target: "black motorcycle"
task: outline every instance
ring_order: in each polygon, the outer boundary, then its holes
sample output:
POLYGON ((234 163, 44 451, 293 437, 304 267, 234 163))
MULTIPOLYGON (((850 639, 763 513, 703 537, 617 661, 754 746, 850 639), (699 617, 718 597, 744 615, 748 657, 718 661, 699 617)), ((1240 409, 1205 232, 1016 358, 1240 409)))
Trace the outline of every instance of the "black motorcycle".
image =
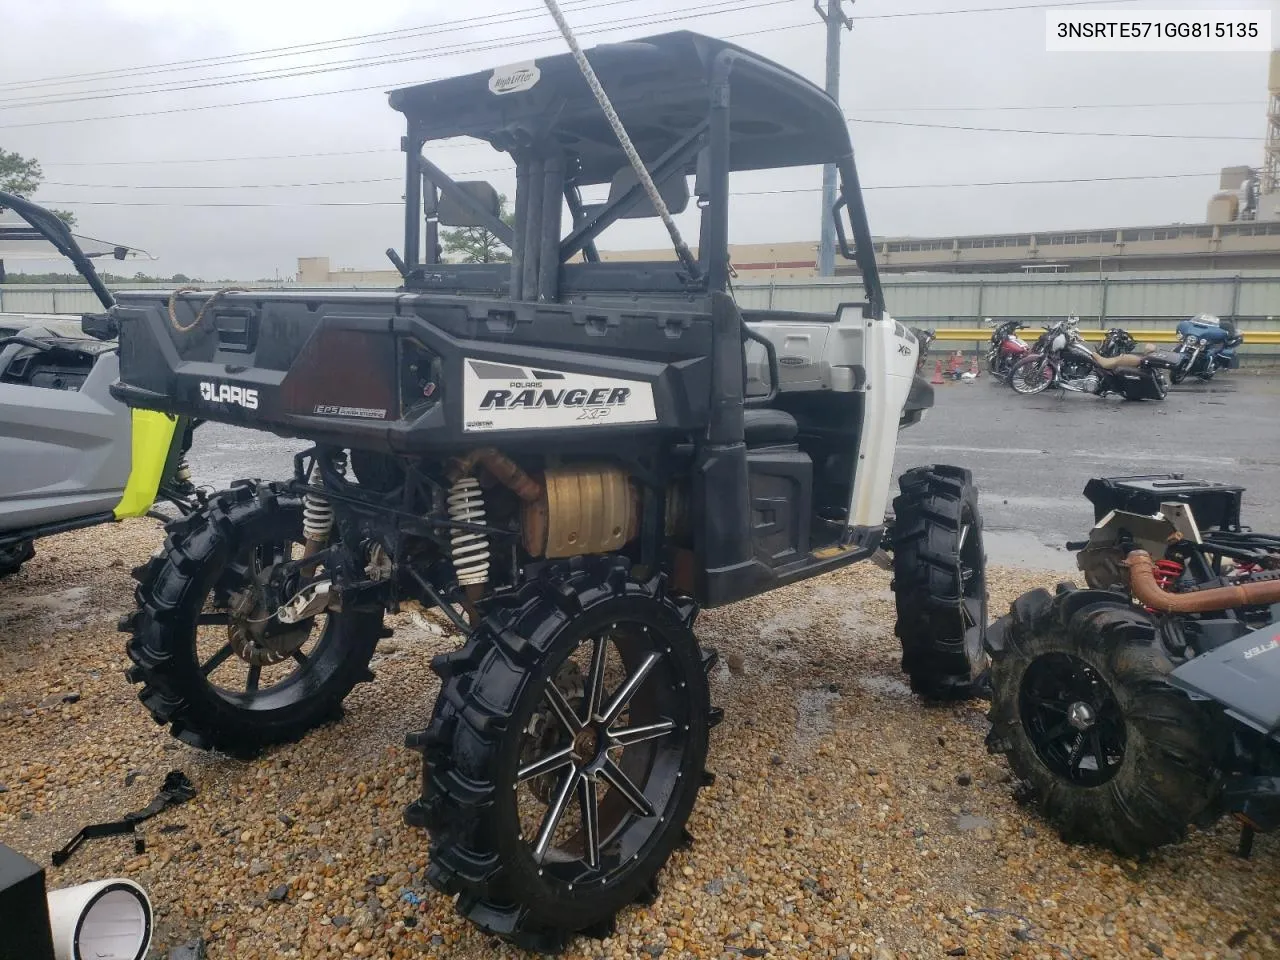
POLYGON ((1103 357, 1109 358, 1135 352, 1138 346, 1137 342, 1124 328, 1111 328, 1106 334, 1097 352, 1103 357))
POLYGON ((1123 353, 1109 358, 1092 349, 1078 333, 1078 318, 1073 317, 1050 325, 1044 332, 1028 357, 1018 363, 1010 374, 1010 383, 1016 392, 1026 395, 1038 394, 1052 386, 1065 390, 1102 396, 1115 393, 1129 400, 1163 400, 1167 394, 1168 386, 1164 371, 1175 367, 1181 359, 1175 354, 1155 352, 1145 354, 1123 353))

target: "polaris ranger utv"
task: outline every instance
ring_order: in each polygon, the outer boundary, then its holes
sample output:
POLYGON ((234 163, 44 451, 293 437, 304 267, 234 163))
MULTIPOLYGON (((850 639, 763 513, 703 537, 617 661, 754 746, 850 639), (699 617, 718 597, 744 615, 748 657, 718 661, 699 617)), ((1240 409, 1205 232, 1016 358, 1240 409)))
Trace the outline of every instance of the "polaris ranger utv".
MULTIPOLYGON (((157 495, 187 511, 193 491, 182 456, 191 444, 191 423, 148 411, 132 411, 109 394, 118 374, 114 323, 103 313, 79 319, 0 315, 0 578, 14 573, 35 553, 35 541, 42 537, 150 512, 157 495)), ((61 219, 38 205, 0 190, 0 258, 66 256, 84 278, 107 311, 115 302, 95 270, 91 256, 102 255, 124 259, 131 251, 125 247, 99 244, 87 252, 61 219)))
POLYGON ((234 750, 295 737, 331 715, 367 670, 386 612, 409 602, 442 610, 466 641, 432 663, 443 684, 429 723, 406 740, 425 755, 422 794, 405 819, 431 833, 431 881, 482 929, 531 947, 554 950, 572 932, 605 930, 619 907, 650 895, 701 788, 714 710, 706 676, 715 658, 692 633, 698 609, 730 603, 894 550, 904 665, 922 694, 966 697, 982 669, 986 603, 980 515, 968 472, 942 465, 906 473, 890 528, 884 519, 898 429, 922 418, 933 394, 916 372, 917 340, 886 312, 846 124, 836 103, 806 80, 742 48, 683 31, 594 49, 589 58, 644 166, 635 170, 571 55, 395 90, 389 100, 406 117, 406 225, 399 291, 352 293, 125 294, 113 314, 121 324, 122 370, 116 394, 133 406, 233 423, 312 441, 289 484, 241 483, 170 528, 165 550, 138 571, 138 610, 122 623, 144 705, 186 743, 234 750), (729 173, 836 162, 843 185, 835 217, 844 255, 859 266, 866 297, 829 315, 740 310, 728 287, 729 173), (672 262, 601 262, 595 240, 617 220, 680 212, 694 195, 700 215, 698 255, 679 245, 672 262), (455 136, 477 138, 510 155, 516 176, 514 228, 500 220, 496 190, 486 182, 456 182, 423 154, 424 145, 455 136), (511 263, 442 263, 439 226, 482 226, 511 248, 511 263), (588 206, 582 187, 608 187, 605 202, 588 206))

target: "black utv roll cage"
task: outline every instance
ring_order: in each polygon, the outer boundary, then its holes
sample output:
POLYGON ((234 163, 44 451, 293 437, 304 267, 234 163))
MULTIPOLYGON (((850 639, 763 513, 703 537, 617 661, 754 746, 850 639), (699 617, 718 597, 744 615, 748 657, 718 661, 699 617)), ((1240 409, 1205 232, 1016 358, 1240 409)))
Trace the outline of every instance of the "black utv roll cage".
POLYGON ((836 163, 842 190, 833 210, 840 252, 860 267, 869 316, 880 317, 885 305, 846 121, 835 101, 808 80, 735 45, 685 31, 591 49, 587 55, 658 187, 677 213, 689 199, 686 177, 695 176, 694 193, 701 212, 696 271, 675 263, 602 263, 594 243, 605 229, 622 218, 655 214, 571 55, 563 54, 506 69, 433 82, 391 92, 390 104, 407 117, 404 258, 388 251, 411 291, 498 293, 514 300, 554 302, 608 294, 693 294, 726 291, 730 274, 728 251, 729 177, 731 172, 836 163), (500 221, 489 184, 457 182, 422 154, 428 142, 455 137, 477 138, 510 155, 516 164, 515 229, 500 221), (511 248, 510 264, 443 264, 438 239, 440 224, 483 227, 511 248), (610 183, 609 202, 592 207, 583 203, 581 187, 610 183), (562 220, 565 206, 573 219, 566 236, 562 220), (852 246, 841 213, 848 213, 852 246))

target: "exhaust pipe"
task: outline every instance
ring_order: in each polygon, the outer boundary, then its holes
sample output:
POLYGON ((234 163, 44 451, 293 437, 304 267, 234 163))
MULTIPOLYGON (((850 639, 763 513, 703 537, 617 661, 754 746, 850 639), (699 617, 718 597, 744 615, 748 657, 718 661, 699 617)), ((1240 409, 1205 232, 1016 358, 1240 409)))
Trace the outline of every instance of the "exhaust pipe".
POLYGON ((1133 550, 1123 562, 1129 573, 1130 589, 1136 599, 1147 607, 1160 612, 1177 614, 1221 611, 1243 606, 1265 605, 1280 602, 1280 578, 1263 580, 1184 593, 1170 593, 1161 588, 1154 576, 1154 562, 1147 551, 1133 550))

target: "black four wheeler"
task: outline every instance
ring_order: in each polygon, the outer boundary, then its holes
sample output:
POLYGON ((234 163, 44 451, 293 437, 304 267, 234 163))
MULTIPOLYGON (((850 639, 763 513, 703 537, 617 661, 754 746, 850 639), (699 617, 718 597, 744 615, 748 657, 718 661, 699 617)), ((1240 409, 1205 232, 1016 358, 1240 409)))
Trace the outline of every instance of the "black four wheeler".
POLYGON ((1224 813, 1233 813, 1244 827, 1240 852, 1247 854, 1255 832, 1280 826, 1280 538, 1242 530, 1239 524, 1241 489, 1170 475, 1091 480, 1087 487, 1098 521, 1087 542, 1074 545, 1089 589, 1061 585, 1055 595, 1041 589, 1022 595, 989 633, 992 693, 990 750, 1005 754, 1019 781, 1019 797, 1036 802, 1066 840, 1098 843, 1130 856, 1182 838, 1189 824, 1207 825, 1224 813))
POLYGON ((837 103, 805 79, 741 48, 687 32, 592 49, 589 59, 644 164, 633 164, 570 55, 394 91, 390 103, 406 117, 406 229, 399 292, 125 294, 116 310, 123 347, 119 397, 132 405, 310 439, 291 483, 237 485, 170 529, 165 551, 138 572, 138 609, 124 623, 143 703, 188 744, 234 750, 292 738, 331 715, 367 670, 386 612, 408 602, 441 609, 466 641, 432 663, 443 684, 430 720, 407 741, 425 754, 422 794, 405 819, 430 832, 430 880, 482 929, 530 947, 553 950, 575 931, 605 931, 621 906, 650 897, 704 782, 709 730, 718 722, 706 677, 715 657, 692 632, 700 608, 729 604, 893 550, 904 665, 921 694, 965 697, 984 668, 985 596, 981 519, 971 476, 956 467, 917 468, 903 476, 891 525, 884 519, 898 430, 923 417, 933 392, 916 373, 917 339, 886 312, 846 124, 837 103), (828 315, 740 310, 728 289, 729 174, 832 162, 843 184, 833 215, 844 255, 858 264, 867 296, 828 315), (695 197, 701 228, 696 258, 676 235, 671 262, 601 262, 595 240, 618 220, 679 214, 695 197), (516 183, 514 227, 499 219, 498 192, 487 182, 457 182, 423 155, 424 144, 461 136, 485 141, 511 158, 516 183), (511 248, 511 263, 443 263, 437 238, 441 225, 483 227, 511 248), (583 187, 608 193, 585 203, 583 187))

